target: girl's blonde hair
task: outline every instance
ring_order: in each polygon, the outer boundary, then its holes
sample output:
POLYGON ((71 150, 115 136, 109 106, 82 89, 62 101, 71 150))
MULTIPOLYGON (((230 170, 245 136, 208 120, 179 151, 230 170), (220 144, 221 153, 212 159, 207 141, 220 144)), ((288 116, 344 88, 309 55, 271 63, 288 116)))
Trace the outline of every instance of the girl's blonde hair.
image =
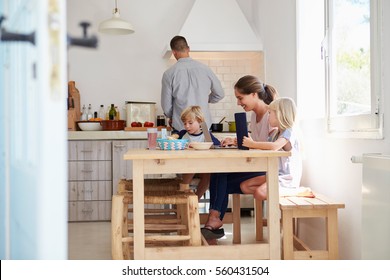
POLYGON ((184 123, 187 120, 195 120, 200 123, 204 122, 205 120, 205 119, 200 106, 190 106, 181 112, 181 119, 184 123))
POLYGON ((288 128, 292 128, 294 125, 296 117, 296 106, 294 100, 290 98, 286 97, 282 97, 277 99, 270 103, 269 108, 271 110, 275 111, 276 113, 276 117, 280 125, 280 129, 283 131, 287 129, 288 128))

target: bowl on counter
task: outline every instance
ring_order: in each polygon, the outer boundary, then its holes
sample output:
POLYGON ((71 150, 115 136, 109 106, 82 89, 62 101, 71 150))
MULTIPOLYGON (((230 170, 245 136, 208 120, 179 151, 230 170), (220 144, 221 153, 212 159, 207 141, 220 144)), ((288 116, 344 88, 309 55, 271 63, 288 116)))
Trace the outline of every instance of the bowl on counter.
POLYGON ((190 145, 190 147, 194 148, 196 150, 206 150, 210 149, 213 144, 213 142, 191 142, 190 145))
POLYGON ((103 129, 100 121, 79 121, 77 122, 80 129, 80 130, 85 131, 101 131, 103 129))

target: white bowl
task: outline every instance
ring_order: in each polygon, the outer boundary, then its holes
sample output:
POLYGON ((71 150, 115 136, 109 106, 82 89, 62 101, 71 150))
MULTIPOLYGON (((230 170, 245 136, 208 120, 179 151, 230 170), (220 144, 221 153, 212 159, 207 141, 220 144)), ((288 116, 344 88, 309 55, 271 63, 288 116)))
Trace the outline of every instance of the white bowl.
POLYGON ((210 149, 213 144, 213 142, 192 142, 191 141, 190 146, 193 148, 197 150, 206 150, 210 149))
POLYGON ((101 126, 100 122, 88 121, 84 121, 86 122, 78 122, 78 124, 79 128, 83 131, 98 131, 102 130, 102 124, 101 126))

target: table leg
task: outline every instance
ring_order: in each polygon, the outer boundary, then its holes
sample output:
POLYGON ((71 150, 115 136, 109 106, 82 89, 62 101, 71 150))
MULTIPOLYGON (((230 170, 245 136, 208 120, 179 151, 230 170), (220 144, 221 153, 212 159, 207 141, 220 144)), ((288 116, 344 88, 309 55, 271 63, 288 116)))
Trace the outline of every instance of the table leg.
POLYGON ((268 196, 267 198, 268 204, 267 202, 268 212, 267 210, 268 217, 267 222, 268 220, 268 236, 270 248, 270 259, 280 260, 281 256, 280 235, 279 201, 278 166, 278 158, 274 157, 268 158, 267 179, 267 192, 268 196))
POLYGON ((134 248, 134 260, 141 259, 145 259, 145 250, 144 211, 144 179, 143 160, 134 160, 133 163, 133 219, 134 227, 133 236, 134 240, 133 244, 134 248))
POLYGON ((334 209, 330 209, 326 210, 328 211, 326 222, 327 234, 327 247, 329 255, 329 259, 333 260, 337 260, 339 258, 338 253, 338 225, 337 210, 336 208, 334 209))

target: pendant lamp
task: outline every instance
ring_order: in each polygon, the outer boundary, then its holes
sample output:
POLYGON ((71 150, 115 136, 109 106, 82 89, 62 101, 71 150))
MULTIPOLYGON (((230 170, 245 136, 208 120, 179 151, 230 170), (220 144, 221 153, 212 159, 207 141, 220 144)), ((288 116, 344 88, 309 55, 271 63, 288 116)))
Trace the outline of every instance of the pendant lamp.
POLYGON ((120 18, 120 14, 117 3, 117 0, 115 0, 115 8, 113 11, 113 17, 104 21, 99 24, 99 32, 107 34, 118 35, 125 35, 130 34, 135 32, 132 25, 128 22, 120 18))

